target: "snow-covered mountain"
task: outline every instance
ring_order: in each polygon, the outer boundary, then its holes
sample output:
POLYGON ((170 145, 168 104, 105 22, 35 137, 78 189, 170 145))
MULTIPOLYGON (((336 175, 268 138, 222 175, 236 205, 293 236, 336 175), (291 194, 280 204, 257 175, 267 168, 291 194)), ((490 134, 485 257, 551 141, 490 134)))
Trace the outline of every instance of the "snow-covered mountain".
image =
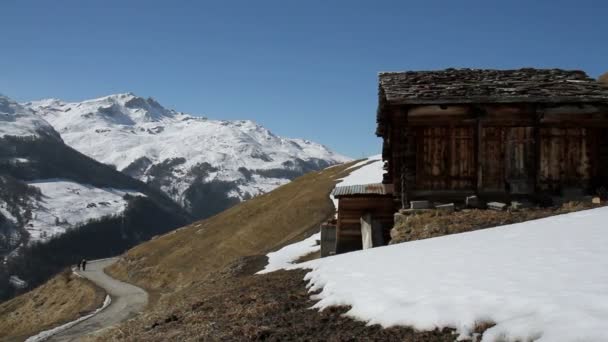
POLYGON ((32 285, 37 284, 59 269, 84 257, 100 257, 114 255, 144 240, 188 223, 192 218, 184 209, 160 191, 89 157, 66 145, 60 136, 46 120, 7 97, 0 95, 0 300, 11 295, 8 275, 17 275, 32 285), (31 242, 46 242, 39 245, 31 242))
POLYGON ((22 106, 13 100, 0 94, 0 138, 8 135, 13 136, 24 136, 37 137, 44 136, 59 139, 59 135, 55 131, 52 126, 35 114, 29 109, 22 106))
POLYGON ((349 160, 319 144, 306 140, 279 137, 252 121, 234 121, 212 120, 167 109, 151 98, 145 99, 130 93, 107 96, 87 101, 70 103, 52 99, 31 102, 23 104, 45 119, 59 132, 66 143, 81 152, 101 162, 112 165, 122 172, 159 188, 198 217, 205 217, 218 212, 240 201, 269 191, 304 173, 349 160))

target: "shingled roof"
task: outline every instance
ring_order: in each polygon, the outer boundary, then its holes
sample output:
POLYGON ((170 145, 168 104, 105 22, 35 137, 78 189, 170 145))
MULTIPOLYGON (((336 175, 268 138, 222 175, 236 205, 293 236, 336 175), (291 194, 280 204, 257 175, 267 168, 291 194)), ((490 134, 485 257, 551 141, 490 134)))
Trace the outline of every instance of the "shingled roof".
POLYGON ((597 102, 608 103, 608 89, 582 71, 574 70, 525 68, 516 70, 466 69, 448 69, 436 71, 423 71, 389 72, 379 74, 380 98, 381 105, 392 104, 441 104, 530 102, 541 103, 566 103, 597 102))

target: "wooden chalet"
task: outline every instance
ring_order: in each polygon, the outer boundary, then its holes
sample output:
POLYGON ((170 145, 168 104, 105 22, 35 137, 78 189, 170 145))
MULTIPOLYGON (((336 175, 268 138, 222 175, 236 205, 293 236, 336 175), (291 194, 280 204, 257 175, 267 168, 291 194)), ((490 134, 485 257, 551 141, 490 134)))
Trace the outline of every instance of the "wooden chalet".
POLYGON ((556 69, 485 70, 478 69, 448 69, 439 71, 380 73, 379 78, 379 105, 377 115, 377 135, 383 138, 383 156, 386 172, 383 183, 393 187, 395 197, 404 208, 410 200, 421 199, 444 201, 464 200, 465 196, 475 194, 482 198, 510 199, 521 196, 535 197, 560 195, 570 192, 592 193, 598 188, 608 186, 608 89, 581 71, 571 71, 556 69))

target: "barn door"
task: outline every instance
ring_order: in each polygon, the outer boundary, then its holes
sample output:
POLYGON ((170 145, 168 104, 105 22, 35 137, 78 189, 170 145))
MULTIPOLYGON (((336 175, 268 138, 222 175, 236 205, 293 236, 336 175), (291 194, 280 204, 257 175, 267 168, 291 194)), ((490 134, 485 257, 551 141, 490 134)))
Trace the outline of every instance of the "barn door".
POLYGON ((556 191, 566 187, 571 187, 586 188, 589 184, 591 176, 590 157, 589 159, 590 149, 588 142, 587 130, 584 128, 541 128, 541 149, 540 182, 543 189, 556 191))
POLYGON ((505 130, 501 127, 483 127, 480 134, 482 135, 481 152, 480 160, 482 166, 481 187, 484 191, 495 192, 505 192, 505 150, 504 146, 505 136, 505 130))
POLYGON ((512 127, 507 128, 506 139, 505 165, 506 169, 505 175, 506 177, 506 183, 509 188, 509 192, 513 194, 531 194, 534 190, 535 168, 535 156, 534 131, 534 127, 512 127))
POLYGON ((530 193, 534 190, 535 164, 534 129, 530 127, 483 127, 481 131, 481 163, 482 167, 481 182, 481 190, 489 192, 509 192, 515 194, 523 194, 530 193))
POLYGON ((475 176, 474 150, 473 127, 422 127, 417 129, 417 152, 416 183, 417 189, 432 190, 454 190, 473 189, 475 176))

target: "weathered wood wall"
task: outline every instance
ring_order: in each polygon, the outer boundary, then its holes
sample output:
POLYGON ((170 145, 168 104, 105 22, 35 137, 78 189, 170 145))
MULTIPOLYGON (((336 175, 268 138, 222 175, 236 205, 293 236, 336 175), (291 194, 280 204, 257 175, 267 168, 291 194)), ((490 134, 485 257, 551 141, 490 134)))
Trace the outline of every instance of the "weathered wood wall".
POLYGON ((368 213, 372 215, 372 219, 380 222, 383 228, 384 236, 384 241, 390 241, 390 230, 393 225, 393 215, 396 210, 392 196, 345 196, 338 199, 337 241, 337 246, 336 253, 342 253, 362 249, 361 225, 360 221, 361 217, 368 213))
POLYGON ((387 162, 387 182, 394 182, 396 195, 405 202, 417 197, 458 196, 469 193, 505 195, 530 195, 546 192, 555 194, 572 187, 590 191, 593 187, 608 186, 608 112, 599 112, 594 106, 542 106, 534 104, 482 105, 478 106, 421 106, 393 108, 391 117, 387 125, 389 133, 384 136, 385 143, 383 153, 387 162))

